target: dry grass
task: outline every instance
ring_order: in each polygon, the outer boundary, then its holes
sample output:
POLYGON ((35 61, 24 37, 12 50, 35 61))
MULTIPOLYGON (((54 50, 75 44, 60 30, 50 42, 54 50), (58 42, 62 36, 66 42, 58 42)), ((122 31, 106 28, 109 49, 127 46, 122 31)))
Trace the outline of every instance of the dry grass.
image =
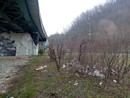
POLYGON ((71 67, 69 68, 60 69, 60 72, 58 72, 54 63, 50 62, 49 58, 46 56, 37 56, 37 57, 31 60, 29 64, 22 68, 21 72, 20 73, 16 79, 12 80, 12 82, 14 85, 6 95, 6 98, 10 98, 12 96, 15 98, 130 98, 129 89, 130 85, 128 84, 130 83, 128 80, 127 83, 124 85, 120 85, 113 83, 112 82, 106 91, 105 92, 102 86, 99 86, 100 79, 99 78, 90 76, 84 77, 81 74, 79 78, 75 76, 75 69, 71 67), (40 66, 44 66, 45 65, 49 66, 41 71, 35 71, 35 67, 36 68, 40 66), (78 84, 76 85, 74 85, 77 80, 78 84), (46 69, 47 71, 47 72, 45 71, 46 69))

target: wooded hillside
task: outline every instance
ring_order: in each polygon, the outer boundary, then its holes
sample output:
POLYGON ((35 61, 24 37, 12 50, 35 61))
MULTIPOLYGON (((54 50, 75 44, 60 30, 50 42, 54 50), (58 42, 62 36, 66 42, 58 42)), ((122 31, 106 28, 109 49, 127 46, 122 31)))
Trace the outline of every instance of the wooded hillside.
POLYGON ((85 39, 89 39, 89 38, 93 39, 93 36, 96 36, 97 40, 98 39, 104 38, 104 33, 105 35, 110 37, 115 36, 122 35, 128 38, 129 38, 128 36, 130 33, 130 13, 130 0, 108 0, 110 1, 103 5, 100 5, 91 10, 81 14, 72 24, 71 27, 64 32, 64 34, 57 34, 50 36, 50 42, 57 43, 58 40, 59 42, 59 38, 67 47, 72 47, 76 49, 80 47, 79 46, 82 40, 85 39))

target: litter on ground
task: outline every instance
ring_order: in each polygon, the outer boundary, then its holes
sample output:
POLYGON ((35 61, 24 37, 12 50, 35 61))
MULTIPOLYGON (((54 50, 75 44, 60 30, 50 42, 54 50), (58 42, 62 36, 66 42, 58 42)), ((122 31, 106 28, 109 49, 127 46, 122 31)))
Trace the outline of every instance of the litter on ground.
POLYGON ((117 83, 117 81, 115 80, 112 81, 115 83, 117 83))
POLYGON ((47 67, 46 64, 45 66, 41 66, 35 69, 36 71, 40 71, 47 67))
POLYGON ((74 84, 76 87, 78 84, 78 82, 76 80, 74 84))
POLYGON ((63 65, 62 68, 65 68, 66 66, 67 65, 63 65))
POLYGON ((36 71, 40 71, 44 69, 43 68, 45 67, 41 66, 37 68, 36 67, 36 71))
POLYGON ((100 82, 99 85, 102 85, 103 83, 104 82, 100 82))
POLYGON ((42 68, 46 68, 48 66, 46 65, 42 68))
POLYGON ((52 77, 53 75, 54 74, 49 72, 48 75, 48 77, 52 77))

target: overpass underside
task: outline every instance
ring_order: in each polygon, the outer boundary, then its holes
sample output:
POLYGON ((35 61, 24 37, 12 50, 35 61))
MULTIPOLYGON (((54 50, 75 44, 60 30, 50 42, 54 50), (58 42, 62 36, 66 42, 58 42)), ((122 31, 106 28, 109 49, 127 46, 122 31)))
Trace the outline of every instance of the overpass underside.
POLYGON ((44 28, 42 24, 40 15, 39 11, 38 0, 0 0, 0 54, 1 56, 6 55, 36 55, 38 50, 38 44, 40 41, 42 42, 46 41, 47 36, 44 28))

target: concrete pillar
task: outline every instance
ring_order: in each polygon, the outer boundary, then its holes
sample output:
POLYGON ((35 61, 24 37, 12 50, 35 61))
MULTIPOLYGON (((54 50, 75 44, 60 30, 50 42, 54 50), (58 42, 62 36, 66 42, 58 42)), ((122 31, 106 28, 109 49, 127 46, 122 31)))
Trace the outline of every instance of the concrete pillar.
POLYGON ((14 45, 16 48, 16 56, 23 55, 38 55, 38 45, 35 45, 34 42, 31 37, 30 34, 26 33, 3 33, 2 35, 5 37, 15 41, 14 45))

